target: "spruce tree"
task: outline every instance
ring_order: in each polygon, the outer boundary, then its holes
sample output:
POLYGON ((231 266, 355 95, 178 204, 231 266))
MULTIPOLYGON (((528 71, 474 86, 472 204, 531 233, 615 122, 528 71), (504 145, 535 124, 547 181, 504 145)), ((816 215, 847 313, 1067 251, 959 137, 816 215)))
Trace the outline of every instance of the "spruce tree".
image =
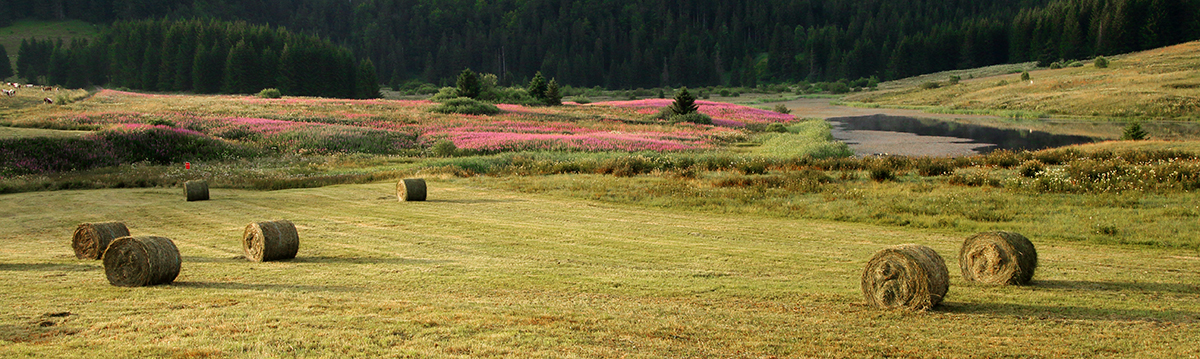
POLYGON ((10 62, 8 60, 8 54, 6 50, 3 45, 0 45, 0 64, 0 79, 5 79, 11 76, 15 75, 10 62))
POLYGON ((547 84, 545 79, 540 71, 538 71, 530 82, 527 87, 527 93, 535 99, 540 100, 544 100, 546 96, 547 84))
POLYGON ((481 86, 477 74, 467 67, 459 75, 457 81, 457 95, 460 97, 465 97, 473 99, 477 99, 481 92, 481 86))
POLYGON ((255 93, 262 88, 256 88, 260 85, 256 80, 258 73, 257 59, 253 51, 244 40, 238 42, 229 52, 226 58, 225 64, 224 79, 222 86, 222 92, 226 93, 241 94, 255 93))
POLYGON ((1143 140, 1147 138, 1148 134, 1142 127, 1139 122, 1135 121, 1129 124, 1125 129, 1121 138, 1123 140, 1143 140))
POLYGON ((552 79, 547 86, 547 91, 546 89, 544 103, 550 106, 557 106, 562 105, 560 91, 559 86, 556 79, 552 79))
POLYGON ((698 111, 698 107, 695 103, 696 98, 688 92, 687 88, 683 86, 674 97, 674 101, 669 108, 674 115, 683 115, 696 112, 698 111))

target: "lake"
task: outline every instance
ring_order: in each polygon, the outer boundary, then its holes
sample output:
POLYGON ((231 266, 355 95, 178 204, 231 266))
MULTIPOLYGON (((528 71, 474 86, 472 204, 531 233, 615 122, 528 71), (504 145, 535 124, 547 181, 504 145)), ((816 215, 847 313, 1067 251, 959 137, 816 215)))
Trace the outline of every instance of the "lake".
POLYGON ((1000 149, 1017 151, 1024 150, 1037 150, 1078 144, 1091 143, 1096 140, 1087 136, 1060 135, 1037 131, 998 128, 939 120, 883 115, 839 117, 826 119, 833 125, 832 135, 835 139, 848 144, 858 156, 883 154, 909 156, 955 156, 981 154, 1000 149))

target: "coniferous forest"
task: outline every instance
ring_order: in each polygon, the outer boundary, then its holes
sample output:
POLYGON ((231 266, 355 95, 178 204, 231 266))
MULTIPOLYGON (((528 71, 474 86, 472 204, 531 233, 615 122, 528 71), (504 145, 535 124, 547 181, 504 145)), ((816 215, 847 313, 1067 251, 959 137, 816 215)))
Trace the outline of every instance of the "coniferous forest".
POLYGON ((308 35, 296 35, 280 28, 209 20, 172 21, 168 20, 140 20, 136 21, 119 21, 106 28, 96 41, 77 40, 65 45, 63 41, 33 39, 22 42, 16 72, 28 79, 40 79, 44 83, 79 88, 95 85, 105 85, 153 91, 189 91, 197 93, 252 93, 267 88, 277 88, 285 94, 345 98, 379 98, 377 74, 370 60, 357 61, 348 49, 308 35))
MULTIPOLYGON (((252 59, 296 57, 297 47, 308 56, 325 56, 340 68, 363 64, 340 52, 312 50, 326 45, 310 40, 286 49, 265 25, 282 27, 347 47, 358 59, 369 59, 381 82, 398 83, 413 80, 450 84, 464 68, 497 74, 502 84, 524 83, 537 72, 574 86, 618 88, 725 85, 754 87, 758 84, 866 78, 893 79, 937 71, 1034 60, 1044 63, 1122 53, 1200 39, 1200 0, 628 0, 281 0, 277 1, 187 0, 64 0, 30 1, 0 0, 0 24, 22 18, 79 19, 99 23, 152 18, 246 21, 247 40, 212 41, 211 34, 186 30, 161 22, 117 23, 103 41, 123 51, 109 63, 113 84, 149 89, 240 92, 272 79, 249 75, 247 84, 217 82, 218 78, 187 79, 177 69, 173 80, 161 70, 157 79, 121 74, 128 69, 142 69, 143 65, 180 68, 192 51, 220 53, 208 61, 193 61, 195 66, 219 68, 217 56, 252 67, 252 59), (162 26, 161 33, 130 39, 125 27, 162 26)), ((296 94, 313 94, 301 81, 278 85, 296 94)), ((240 73, 261 73, 233 64, 229 78, 240 79, 240 73)), ((265 66, 262 73, 296 71, 281 61, 279 68, 265 66)), ((75 76, 76 83, 97 83, 103 79, 75 76)), ((83 48, 82 44, 64 44, 58 48, 83 48)), ((72 76, 68 74, 57 80, 70 84, 72 76)), ((365 65, 352 72, 365 73, 365 65)))

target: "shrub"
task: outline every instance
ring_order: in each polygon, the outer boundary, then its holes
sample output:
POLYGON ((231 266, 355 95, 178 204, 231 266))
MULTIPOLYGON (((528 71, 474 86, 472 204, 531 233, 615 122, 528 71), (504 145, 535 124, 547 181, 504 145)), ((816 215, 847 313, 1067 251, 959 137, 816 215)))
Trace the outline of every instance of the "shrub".
POLYGON ((443 87, 434 94, 430 99, 431 101, 438 102, 442 102, 454 99, 459 98, 457 88, 453 87, 443 87))
POLYGON ((917 165, 918 175, 929 177, 946 175, 953 172, 954 167, 949 159, 941 158, 935 159, 927 158, 923 158, 918 161, 917 165))
POLYGON ((929 81, 931 82, 926 82, 921 84, 919 87, 924 90, 927 90, 936 89, 940 87, 940 83, 929 81))
POLYGON ((844 94, 850 92, 850 88, 846 83, 838 82, 834 82, 828 84, 825 88, 829 93, 834 94, 844 94))
POLYGON ((434 155, 440 157, 451 157, 455 155, 458 150, 456 146, 452 140, 445 139, 437 142, 431 147, 431 150, 434 155))
POLYGON ((723 89, 718 93, 723 97, 729 97, 730 95, 730 91, 727 89, 723 89))
MULTIPOLYGON (((677 92, 674 98, 673 104, 669 107, 675 115, 684 115, 698 112, 699 107, 695 103, 696 98, 688 92, 687 88, 683 87, 677 92)), ((711 123, 711 119, 707 122, 711 123)))
POLYGON ((499 108, 494 105, 477 101, 477 100, 461 97, 444 101, 441 105, 434 107, 431 111, 439 113, 450 114, 485 115, 493 115, 501 112, 499 108))
POLYGON ((147 119, 146 124, 152 126, 160 126, 173 127, 177 127, 173 121, 167 119, 159 118, 152 118, 148 120, 147 119))
POLYGON ((749 175, 761 175, 767 173, 767 162, 762 159, 747 159, 749 160, 739 161, 736 165, 737 169, 744 174, 749 175))
POLYGON ((789 132, 786 126, 781 123, 772 123, 767 125, 764 129, 765 132, 785 133, 789 132))
POLYGON ((990 152, 985 158, 985 164, 1005 168, 1009 168, 1017 165, 1021 162, 1017 154, 1011 151, 1005 150, 999 150, 990 152))
POLYGON ((782 104, 776 104, 773 109, 776 112, 783 114, 789 114, 792 112, 791 111, 786 105, 782 104))
POLYGON ((267 88, 260 91, 257 96, 261 98, 276 99, 283 97, 281 91, 275 88, 267 88))
POLYGON ((1096 68, 1106 68, 1109 66, 1109 62, 1106 57, 1100 56, 1094 59, 1093 63, 1096 68))
POLYGON ((1023 81, 1030 81, 1031 79, 1031 77, 1028 71, 1022 71, 1020 79, 1023 81))
POLYGON ((581 104, 588 104, 592 102, 592 101, 589 97, 585 96, 575 96, 569 99, 569 100, 576 103, 581 104))
POLYGON ((895 174, 893 170, 882 166, 877 166, 879 167, 874 167, 869 170, 869 178, 877 182, 891 181, 895 179, 895 174))
POLYGON ((1028 178, 1033 178, 1045 170, 1045 165, 1041 162, 1037 160, 1028 160, 1023 163, 1018 169, 1018 173, 1022 176, 1028 178))
POLYGON ((961 77, 956 75, 953 75, 949 77, 949 84, 952 85, 956 85, 960 83, 961 79, 961 77))
POLYGON ((676 115, 672 115, 667 119, 671 122, 675 123, 684 122, 688 122, 697 124, 710 125, 712 124, 712 119, 707 115, 697 112, 687 113, 689 114, 676 115))

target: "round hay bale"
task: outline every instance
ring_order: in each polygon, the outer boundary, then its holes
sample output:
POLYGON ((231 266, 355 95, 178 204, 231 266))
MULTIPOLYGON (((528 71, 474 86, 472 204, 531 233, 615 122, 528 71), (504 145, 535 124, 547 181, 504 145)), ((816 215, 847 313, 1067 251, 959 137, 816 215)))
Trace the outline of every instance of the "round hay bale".
POLYGON ((256 262, 279 260, 295 258, 298 251, 299 243, 298 234, 294 224, 286 220, 258 222, 249 224, 245 229, 242 242, 246 258, 256 262))
POLYGON ((930 247, 913 244, 904 244, 880 250, 868 262, 861 278, 861 286, 868 303, 875 306, 885 308, 906 308, 916 310, 926 310, 939 304, 947 293, 949 273, 942 258, 930 247))
POLYGON ((207 182, 203 180, 198 180, 194 181, 189 181, 185 182, 185 186, 187 201, 198 201, 209 200, 209 192, 207 182))
POLYGON ((80 224, 76 229, 73 235, 72 244, 75 254, 78 259, 92 259, 97 260, 101 258, 105 250, 111 242, 117 238, 131 235, 123 222, 105 222, 103 223, 88 223, 80 224))
POLYGON ((426 184, 424 179, 404 179, 397 184, 397 194, 399 201, 426 201, 426 184))
POLYGON ((1037 253, 1032 243, 1025 237, 1018 233, 1002 231, 978 233, 969 237, 963 242, 958 258, 962 275, 965 280, 993 284, 1005 285, 1009 284, 1018 285, 1028 284, 1032 279, 1037 263, 1037 253))
POLYGON ((178 249, 170 239, 156 236, 126 236, 114 240, 105 251, 102 258, 107 278, 112 285, 126 287, 145 286, 172 283, 179 273, 181 261, 178 249))

